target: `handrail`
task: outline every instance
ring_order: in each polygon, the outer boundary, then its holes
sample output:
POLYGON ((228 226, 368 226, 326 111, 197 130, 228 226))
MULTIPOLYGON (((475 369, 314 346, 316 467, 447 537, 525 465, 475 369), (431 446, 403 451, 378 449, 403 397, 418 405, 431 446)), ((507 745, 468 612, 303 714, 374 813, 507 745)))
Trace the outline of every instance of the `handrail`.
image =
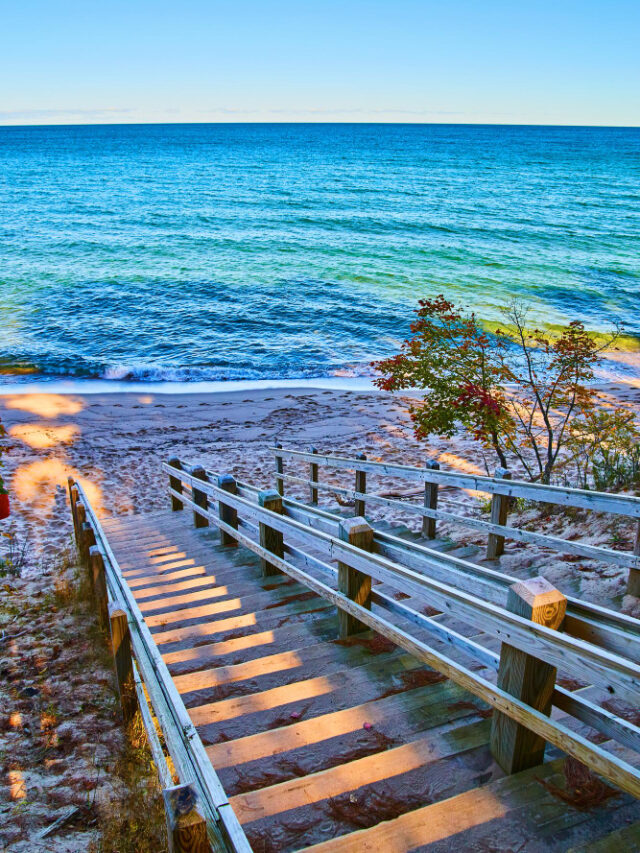
POLYGON ((251 847, 220 782, 161 655, 156 646, 133 594, 123 575, 103 528, 80 483, 76 481, 72 484, 77 490, 95 536, 96 544, 102 556, 111 597, 121 603, 127 614, 132 648, 140 674, 147 688, 152 706, 160 725, 169 751, 181 781, 192 783, 197 791, 207 824, 209 839, 214 850, 228 850, 232 853, 251 853, 251 847))
POLYGON ((253 505, 247 500, 171 467, 165 463, 162 470, 210 496, 256 520, 268 520, 270 527, 283 533, 291 533, 318 546, 323 546, 327 557, 344 562, 352 568, 395 586, 427 596, 434 605, 495 637, 512 645, 572 674, 575 678, 582 678, 588 665, 592 680, 611 694, 626 698, 640 705, 640 671, 635 663, 586 641, 579 640, 530 621, 498 606, 473 596, 448 584, 423 575, 403 565, 376 554, 366 553, 342 540, 321 531, 308 529, 305 525, 261 507, 253 505))
MULTIPOLYGON (((432 580, 378 555, 365 552, 329 534, 267 509, 178 468, 164 464, 163 469, 173 480, 205 494, 219 505, 217 513, 169 485, 168 492, 174 500, 216 525, 219 529, 288 575, 378 632, 505 714, 588 765, 625 790, 640 798, 640 772, 630 764, 570 730, 560 722, 549 718, 472 671, 381 616, 359 605, 321 580, 264 547, 221 517, 231 507, 246 521, 267 525, 297 542, 308 542, 321 550, 325 559, 339 561, 373 577, 405 590, 427 593, 438 606, 502 640, 580 677, 587 668, 594 681, 615 694, 636 702, 640 698, 637 666, 590 643, 580 641, 528 621, 507 610, 468 595, 450 586, 432 580)), ((331 578, 335 573, 334 567, 314 556, 309 560, 331 578)), ((290 546, 289 551, 305 552, 290 546)))
MULTIPOLYGON (((567 596, 567 613, 564 626, 564 632, 583 639, 595 633, 602 646, 636 661, 640 660, 640 625, 636 619, 567 596)), ((590 726, 600 729, 603 733, 640 753, 640 728, 595 705, 582 695, 580 691, 589 690, 589 686, 572 692, 556 684, 553 696, 553 704, 590 726)), ((497 654, 444 625, 439 624, 437 615, 428 617, 409 608, 391 597, 373 590, 372 601, 405 618, 432 633, 440 640, 477 658, 485 665, 497 670, 499 659, 497 654)), ((407 552, 417 553, 418 561, 414 567, 432 571, 437 565, 450 575, 447 564, 454 563, 454 571, 462 566, 498 579, 500 600, 493 603, 505 603, 505 589, 517 579, 429 549, 417 544, 400 539, 384 531, 373 529, 374 547, 385 549, 384 543, 394 543, 403 549, 403 558, 407 559, 407 552), (423 557, 424 552, 428 555, 426 562, 423 557)), ((288 498, 283 498, 283 512, 310 526, 319 523, 326 532, 337 534, 341 517, 288 498)), ((238 495, 256 500, 260 489, 237 480, 238 495)), ((324 565, 295 547, 285 544, 285 550, 322 570, 324 565)), ((256 528, 253 524, 239 519, 239 523, 256 528)), ((217 478, 215 472, 205 471, 209 477, 217 478)))
POLYGON ((640 597, 640 498, 530 483, 504 478, 494 478, 444 471, 431 467, 421 468, 390 463, 373 462, 362 459, 326 455, 276 447, 271 448, 277 462, 275 476, 279 492, 283 496, 285 481, 299 483, 310 487, 314 495, 323 490, 347 496, 362 507, 368 502, 391 506, 403 512, 420 516, 425 524, 435 525, 436 519, 488 533, 487 557, 493 557, 502 553, 504 538, 545 546, 559 552, 576 555, 623 567, 629 569, 627 592, 640 597), (618 514, 636 520, 635 544, 631 553, 511 526, 506 523, 508 504, 510 497, 524 497, 541 502, 589 509, 593 511, 618 514), (425 483, 425 489, 437 490, 439 484, 487 492, 493 495, 491 519, 487 520, 437 508, 437 502, 424 501, 424 505, 409 503, 358 488, 359 481, 364 479, 366 472, 396 476, 425 483), (349 489, 318 481, 319 466, 356 471, 356 489, 349 489), (283 462, 285 458, 307 461, 311 466, 312 480, 285 472, 283 462))
POLYGON ((398 475, 407 479, 447 486, 451 486, 510 497, 521 497, 543 503, 548 503, 622 515, 640 520, 640 497, 621 495, 512 480, 506 480, 484 476, 421 468, 393 463, 375 462, 344 457, 314 454, 296 450, 273 447, 269 448, 276 458, 294 457, 323 466, 362 471, 379 474, 398 475))
MULTIPOLYGON (((404 540, 387 531, 379 530, 373 525, 374 546, 379 554, 401 562, 418 571, 432 573, 435 578, 457 585, 501 606, 505 604, 509 586, 519 581, 517 577, 429 548, 427 544, 404 540)), ((637 661, 640 665, 640 623, 632 617, 571 596, 567 596, 567 617, 564 628, 565 632, 580 639, 587 639, 590 634, 597 633, 600 646, 637 661)), ((294 519, 336 535, 342 517, 284 496, 283 508, 294 519)), ((250 497, 257 496, 259 489, 249 484, 238 481, 238 495, 250 497)), ((216 472, 207 471, 208 475, 215 479, 216 472)))

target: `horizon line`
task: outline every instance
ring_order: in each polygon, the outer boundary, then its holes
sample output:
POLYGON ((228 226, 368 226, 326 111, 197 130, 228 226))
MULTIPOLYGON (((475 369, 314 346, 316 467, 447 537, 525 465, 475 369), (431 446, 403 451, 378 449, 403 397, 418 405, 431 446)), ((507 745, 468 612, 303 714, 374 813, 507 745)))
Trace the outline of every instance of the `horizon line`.
POLYGON ((297 120, 236 120, 232 121, 218 120, 216 121, 165 121, 105 122, 68 122, 28 123, 0 122, 0 128, 39 128, 106 127, 180 126, 241 125, 323 125, 402 126, 479 127, 529 127, 552 128, 611 129, 640 130, 640 124, 603 124, 520 122, 496 122, 474 121, 447 122, 427 121, 383 121, 333 120, 329 121, 297 120))

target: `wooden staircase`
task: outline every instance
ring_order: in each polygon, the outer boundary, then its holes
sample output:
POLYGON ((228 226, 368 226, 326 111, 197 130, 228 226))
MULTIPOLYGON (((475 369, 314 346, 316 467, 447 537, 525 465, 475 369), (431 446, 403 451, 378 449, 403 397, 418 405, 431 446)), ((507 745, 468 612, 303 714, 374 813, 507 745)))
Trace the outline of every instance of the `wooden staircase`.
MULTIPOLYGON (((259 558, 246 548, 222 546, 217 530, 191 528, 189 512, 166 512, 107 519, 102 525, 118 563, 254 852, 263 853, 309 849, 327 851, 459 851, 635 850, 640 848, 640 802, 592 777, 598 790, 589 809, 565 794, 565 758, 559 750, 549 747, 544 765, 507 777, 493 760, 489 749, 490 707, 372 631, 341 641, 337 640, 335 606, 284 575, 262 577, 259 558)), ((436 539, 428 547, 469 558, 470 551, 436 539)), ((394 527, 392 533, 411 539, 414 535, 394 527)))

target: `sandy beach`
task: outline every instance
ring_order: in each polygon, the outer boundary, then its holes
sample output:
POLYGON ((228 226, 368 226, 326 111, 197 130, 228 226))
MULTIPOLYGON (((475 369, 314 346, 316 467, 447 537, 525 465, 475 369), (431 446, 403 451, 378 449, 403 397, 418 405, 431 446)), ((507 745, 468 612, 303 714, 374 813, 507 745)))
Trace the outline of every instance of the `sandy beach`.
POLYGON ((363 452, 376 456, 420 460, 425 454, 413 438, 408 419, 399 402, 379 392, 360 393, 301 388, 203 394, 116 393, 110 394, 13 394, 0 397, 0 415, 8 431, 9 445, 5 468, 13 502, 11 526, 18 537, 27 537, 35 552, 65 545, 71 532, 66 495, 67 476, 78 477, 103 515, 148 511, 163 506, 167 499, 160 463, 176 456, 266 487, 273 487, 274 464, 268 448, 276 440, 298 447, 314 444, 324 451, 363 452))
MULTIPOLYGON (((168 499, 160 464, 173 456, 263 487, 274 487, 274 461, 269 448, 276 441, 295 448, 317 447, 320 453, 366 454, 369 459, 422 465, 428 457, 437 458, 444 469, 486 474, 480 447, 465 435, 419 443, 414 437, 406 407, 408 400, 373 390, 359 391, 305 387, 205 393, 177 393, 139 392, 98 394, 12 393, 0 397, 0 415, 7 429, 9 447, 5 459, 5 473, 12 499, 12 515, 4 528, 29 547, 28 571, 37 571, 39 562, 70 543, 71 530, 66 491, 67 476, 76 477, 83 483, 91 500, 103 516, 150 511, 165 506, 168 499)), ((626 572, 611 566, 591 566, 590 561, 567 561, 558 555, 512 541, 501 561, 504 570, 528 574, 540 572, 558 585, 599 603, 635 607, 633 600, 622 601, 626 572)), ((535 509, 520 514, 515 523, 592 543, 630 549, 632 530, 629 524, 598 516, 569 518, 564 514, 540 518, 535 509)), ((603 404, 622 401, 634 406, 640 402, 640 388, 635 380, 618 380, 600 387, 603 404)), ((438 531, 466 544, 484 544, 484 536, 475 531, 440 523, 438 531)), ((407 481, 370 478, 370 489, 390 490, 410 497, 412 486, 407 481)), ((371 516, 417 526, 415 515, 371 506, 371 516)), ((322 470, 322 478, 329 483, 351 487, 350 474, 322 470)), ((451 495, 477 513, 479 496, 458 490, 451 495)), ((308 490, 302 485, 287 485, 287 493, 307 499, 308 490)), ((327 492, 325 501, 335 507, 340 497, 327 492)), ((308 471, 289 467, 289 471, 305 476, 308 471)))

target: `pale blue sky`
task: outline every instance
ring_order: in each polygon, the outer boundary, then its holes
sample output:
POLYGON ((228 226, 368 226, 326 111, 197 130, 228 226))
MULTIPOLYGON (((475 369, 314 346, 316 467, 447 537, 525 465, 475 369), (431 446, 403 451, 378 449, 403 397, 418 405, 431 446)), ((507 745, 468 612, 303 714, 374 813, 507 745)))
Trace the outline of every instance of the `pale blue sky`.
POLYGON ((1 0, 0 9, 0 124, 210 121, 372 121, 640 125, 640 0, 571 0, 441 0, 317 0, 103 0, 1 0))

